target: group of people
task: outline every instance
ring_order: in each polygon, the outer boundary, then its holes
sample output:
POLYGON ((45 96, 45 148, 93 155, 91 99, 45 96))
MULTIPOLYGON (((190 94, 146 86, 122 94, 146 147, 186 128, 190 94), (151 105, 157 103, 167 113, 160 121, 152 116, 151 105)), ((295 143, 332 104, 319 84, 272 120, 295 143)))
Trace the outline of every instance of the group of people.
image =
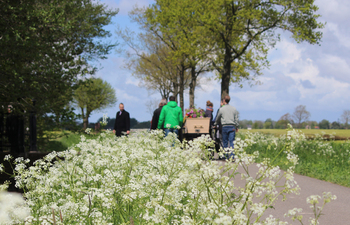
MULTIPOLYGON (((210 117, 210 127, 215 129, 216 131, 215 139, 223 148, 234 147, 235 134, 238 130, 239 123, 238 112, 235 107, 229 104, 231 96, 227 95, 220 101, 220 107, 217 112, 215 118, 213 118, 213 103, 208 100, 206 106, 205 117, 210 117)), ((166 137, 170 132, 178 134, 179 130, 183 124, 183 113, 181 108, 177 105, 175 96, 170 96, 168 103, 166 99, 162 99, 159 104, 159 108, 154 111, 151 123, 151 129, 163 129, 166 137)), ((119 137, 123 134, 129 135, 130 131, 130 117, 129 113, 125 111, 123 103, 122 102, 119 106, 120 111, 117 112, 114 128, 113 132, 119 137)), ((234 153, 230 153, 230 155, 226 154, 224 158, 234 157, 234 153)))

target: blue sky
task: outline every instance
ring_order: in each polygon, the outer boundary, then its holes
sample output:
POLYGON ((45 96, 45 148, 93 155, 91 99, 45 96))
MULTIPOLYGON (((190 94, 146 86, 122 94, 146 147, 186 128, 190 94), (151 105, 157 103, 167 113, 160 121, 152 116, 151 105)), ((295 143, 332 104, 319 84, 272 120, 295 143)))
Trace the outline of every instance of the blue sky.
MULTIPOLYGON (((240 119, 261 120, 271 119, 278 120, 283 114, 288 113, 292 114, 297 105, 306 105, 306 109, 311 113, 310 120, 319 121, 326 119, 332 122, 339 119, 344 110, 350 110, 350 24, 350 0, 316 0, 315 4, 319 7, 318 13, 323 16, 318 20, 327 23, 323 31, 321 46, 304 43, 299 44, 290 38, 290 33, 282 33, 281 40, 269 53, 270 68, 263 71, 263 75, 257 78, 263 83, 252 87, 245 82, 242 89, 233 84, 230 86, 231 104, 235 106, 240 113, 240 119)), ((115 106, 99 112, 93 112, 90 118, 90 122, 96 122, 105 112, 110 117, 115 117, 120 102, 124 103, 126 109, 132 117, 140 121, 146 121, 152 118, 146 105, 160 100, 160 95, 155 92, 151 92, 140 86, 139 80, 132 76, 130 71, 123 68, 125 55, 113 51, 106 60, 99 62, 102 68, 95 74, 111 84, 115 90, 118 102, 115 106)), ((127 27, 137 31, 137 25, 130 22, 128 14, 135 4, 139 6, 147 6, 154 2, 145 0, 103 0, 104 3, 113 8, 119 8, 119 13, 113 20, 113 24, 106 27, 113 32, 112 41, 122 42, 115 35, 116 26, 123 28, 127 27)), ((218 108, 220 96, 220 81, 206 78, 213 78, 215 74, 208 74, 201 79, 201 85, 195 92, 195 104, 203 109, 207 100, 214 102, 214 112, 218 108)), ((188 92, 185 92, 185 107, 188 106, 188 92)))

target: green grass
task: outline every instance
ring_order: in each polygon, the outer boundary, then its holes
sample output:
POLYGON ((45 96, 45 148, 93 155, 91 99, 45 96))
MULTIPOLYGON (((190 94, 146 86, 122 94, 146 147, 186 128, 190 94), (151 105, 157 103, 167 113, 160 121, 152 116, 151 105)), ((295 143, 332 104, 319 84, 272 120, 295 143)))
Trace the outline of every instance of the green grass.
MULTIPOLYGON (((336 136, 338 139, 345 139, 349 138, 350 140, 350 130, 340 129, 297 129, 303 132, 306 136, 310 137, 314 137, 316 134, 329 136, 330 135, 336 136)), ((286 134, 286 130, 282 129, 255 129, 249 130, 245 129, 241 129, 238 131, 244 133, 249 131, 250 132, 254 133, 258 132, 266 134, 272 134, 276 136, 280 136, 281 135, 286 134)))
MULTIPOLYGON (((308 140, 294 141, 294 153, 298 155, 299 161, 295 169, 295 173, 315 178, 348 187, 350 187, 350 141, 344 141, 341 142, 337 141, 308 140)), ((286 140, 283 138, 277 138, 273 135, 264 134, 259 136, 257 133, 256 143, 247 149, 247 153, 252 153, 255 151, 259 151, 259 161, 263 160, 263 158, 274 158, 281 150, 285 146, 286 140), (273 139, 277 140, 277 147, 273 143, 273 139)), ((286 159, 286 153, 281 153, 272 164, 276 165, 285 170, 289 167, 288 162, 286 159)), ((239 137, 245 138, 245 134, 242 132, 239 137)), ((283 134, 287 134, 285 130, 283 134)))
POLYGON ((330 145, 335 153, 328 155, 322 155, 310 154, 310 151, 302 151, 302 149, 298 149, 297 152, 300 158, 298 166, 296 168, 296 173, 319 179, 345 186, 350 187, 350 159, 349 157, 350 143, 343 143, 331 142, 330 145))
POLYGON ((88 139, 93 139, 98 137, 98 134, 94 134, 94 133, 90 134, 82 133, 76 132, 78 133, 74 133, 67 131, 47 131, 46 134, 49 139, 44 148, 45 153, 46 152, 57 151, 62 151, 66 150, 71 146, 77 144, 81 141, 81 135, 83 135, 88 139))
POLYGON ((66 136, 60 137, 54 139, 50 139, 46 146, 45 147, 45 151, 49 152, 54 151, 62 151, 67 150, 67 148, 80 142, 80 134, 76 134, 72 133, 66 136))

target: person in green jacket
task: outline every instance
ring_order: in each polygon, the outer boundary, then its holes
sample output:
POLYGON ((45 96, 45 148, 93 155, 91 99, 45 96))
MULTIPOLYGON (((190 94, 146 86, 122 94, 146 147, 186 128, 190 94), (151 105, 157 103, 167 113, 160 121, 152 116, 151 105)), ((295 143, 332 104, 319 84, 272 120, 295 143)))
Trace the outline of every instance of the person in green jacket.
POLYGON ((166 136, 171 132, 176 133, 178 136, 178 130, 181 128, 183 120, 183 114, 182 110, 177 104, 175 101, 175 97, 174 96, 170 96, 169 98, 169 102, 164 106, 163 107, 160 114, 158 124, 158 129, 163 129, 162 124, 164 124, 164 126, 165 136, 166 136))

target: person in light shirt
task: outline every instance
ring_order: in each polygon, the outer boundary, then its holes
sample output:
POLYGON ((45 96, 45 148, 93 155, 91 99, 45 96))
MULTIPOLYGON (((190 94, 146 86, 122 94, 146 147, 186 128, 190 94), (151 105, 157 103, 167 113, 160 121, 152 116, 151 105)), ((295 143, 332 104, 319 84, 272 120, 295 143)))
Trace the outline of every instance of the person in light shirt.
MULTIPOLYGON (((216 119, 215 124, 221 124, 222 128, 222 137, 223 147, 224 149, 229 147, 234 148, 234 144, 233 143, 235 139, 235 135, 238 130, 239 120, 239 114, 235 107, 234 107, 229 104, 230 100, 230 96, 226 95, 224 98, 224 104, 219 110, 216 119)), ((226 155, 226 157, 231 157, 234 158, 234 154, 232 153, 231 152, 230 156, 226 155)))

